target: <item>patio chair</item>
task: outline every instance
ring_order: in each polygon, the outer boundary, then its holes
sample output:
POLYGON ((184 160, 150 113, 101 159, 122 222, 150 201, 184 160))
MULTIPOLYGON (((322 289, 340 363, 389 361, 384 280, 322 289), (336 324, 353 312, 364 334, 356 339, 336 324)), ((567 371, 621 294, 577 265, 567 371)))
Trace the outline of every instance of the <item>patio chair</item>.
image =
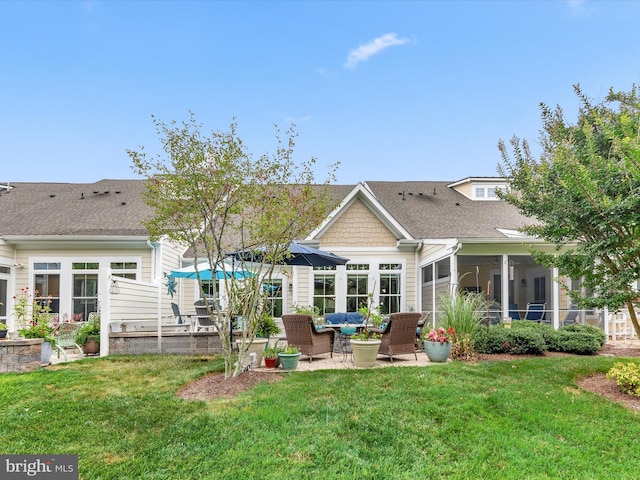
POLYGON ((381 343, 378 353, 390 357, 391 362, 393 362, 393 355, 406 354, 413 353, 417 361, 415 341, 416 332, 418 327, 418 323, 422 315, 420 312, 407 312, 405 313, 395 313, 391 315, 384 329, 372 329, 372 331, 376 331, 382 334, 381 343))
POLYGON ((213 330, 214 326, 213 321, 210 314, 207 306, 204 300, 197 300, 194 304, 196 314, 194 318, 194 323, 193 327, 195 332, 205 329, 208 331, 213 330))
POLYGON ((566 326, 578 323, 577 319, 579 312, 576 304, 571 304, 566 316, 563 322, 563 326, 566 326))
POLYGON ((63 322, 58 325, 54 331, 55 339, 56 337, 55 346, 57 353, 57 357, 60 358, 60 353, 62 353, 65 361, 68 361, 65 349, 77 349, 81 357, 85 356, 82 349, 75 341, 76 336, 81 324, 77 323, 63 322))
POLYGON ((191 315, 185 315, 181 314, 179 307, 177 304, 172 302, 171 305, 172 310, 174 315, 177 319, 177 320, 178 325, 191 325, 191 320, 190 322, 191 315), (186 321, 185 319, 186 316, 186 321))
POLYGON ((335 333, 333 329, 325 329, 317 332, 311 315, 295 314, 286 314, 281 317, 283 322, 287 343, 298 347, 303 355, 308 356, 311 363, 313 356, 326 353, 330 353, 332 359, 335 333))
POLYGON ((534 321, 540 323, 544 318, 546 303, 528 303, 527 308, 524 319, 534 321))

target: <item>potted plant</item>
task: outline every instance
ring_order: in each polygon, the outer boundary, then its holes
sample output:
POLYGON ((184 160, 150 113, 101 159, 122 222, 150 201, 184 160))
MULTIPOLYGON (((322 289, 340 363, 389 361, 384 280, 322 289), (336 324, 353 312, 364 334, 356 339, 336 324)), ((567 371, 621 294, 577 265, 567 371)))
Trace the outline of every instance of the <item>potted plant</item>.
POLYGON ((258 322, 256 330, 256 336, 262 338, 267 338, 267 339, 280 333, 280 329, 275 321, 273 316, 265 314, 263 314, 258 322))
POLYGON ((441 363, 446 361, 451 352, 452 345, 451 341, 455 336, 455 328, 449 327, 446 331, 442 326, 437 329, 432 329, 427 333, 423 333, 423 341, 425 352, 431 362, 441 363))
POLYGON ((284 370, 291 371, 296 370, 298 365, 301 354, 298 347, 292 345, 288 345, 278 355, 280 359, 282 366, 284 370))
POLYGON ((0 339, 2 339, 6 338, 8 330, 8 326, 5 324, 0 322, 0 339))
POLYGON ((311 315, 317 330, 325 329, 323 317, 320 312, 320 308, 318 306, 314 305, 305 306, 293 305, 296 314, 305 315, 311 315))
POLYGON ((262 362, 264 350, 268 347, 269 338, 273 335, 279 334, 280 330, 273 317, 264 313, 257 322, 255 329, 256 336, 252 339, 247 349, 247 356, 251 359, 251 354, 255 354, 254 366, 260 366, 262 362))
POLYGON ((265 349, 262 353, 264 359, 265 367, 268 368, 276 368, 277 361, 278 359, 278 355, 284 350, 276 346, 270 346, 265 349))
POLYGON ((96 316, 90 321, 81 327, 80 327, 76 336, 76 343, 80 345, 85 355, 99 353, 100 349, 100 316, 96 316))
MULTIPOLYGON (((14 313, 18 320, 18 325, 22 326, 18 330, 21 337, 27 339, 42 338, 43 342, 41 346, 41 364, 45 365, 50 363, 52 349, 55 344, 54 327, 50 322, 52 319, 51 308, 48 303, 44 303, 32 297, 28 287, 21 289, 20 295, 14 297, 15 302, 13 307, 14 313)), ((33 294, 38 295, 37 289, 33 294)))
POLYGON ((380 306, 373 306, 373 293, 368 293, 367 305, 360 308, 359 312, 364 319, 364 328, 358 333, 351 336, 351 347, 353 355, 354 363, 356 367, 373 367, 375 363, 381 342, 381 334, 371 329, 379 327, 383 320, 380 310, 380 306))

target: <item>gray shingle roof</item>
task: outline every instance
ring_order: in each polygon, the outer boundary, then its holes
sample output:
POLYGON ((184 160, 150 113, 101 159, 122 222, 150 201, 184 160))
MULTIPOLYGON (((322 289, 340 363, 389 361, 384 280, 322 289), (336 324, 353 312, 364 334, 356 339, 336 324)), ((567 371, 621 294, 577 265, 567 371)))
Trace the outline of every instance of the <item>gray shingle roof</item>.
POLYGON ((142 197, 145 180, 102 180, 94 183, 75 184, 67 183, 12 183, 13 188, 8 191, 0 188, 0 235, 80 235, 103 236, 147 236, 147 232, 140 221, 150 215, 151 211, 144 203, 142 197))
POLYGON ((413 237, 418 239, 433 238, 504 238, 497 228, 515 229, 531 221, 522 215, 512 206, 502 201, 475 201, 470 199, 453 189, 446 186, 453 182, 431 181, 397 182, 381 182, 374 181, 366 183, 378 200, 389 212, 413 237))
MULTIPOLYGON (((144 204, 142 196, 145 180, 107 180, 90 183, 75 184, 67 183, 14 183, 9 193, 0 188, 0 235, 146 236, 147 232, 140 222, 152 214, 151 209, 144 204)), ((515 208, 501 201, 474 201, 446 186, 452 182, 425 181, 405 182, 387 182, 374 181, 366 183, 375 196, 394 218, 415 238, 504 238, 497 228, 515 229, 527 222, 526 218, 520 215, 515 208)), ((355 185, 330 185, 330 193, 339 202, 353 189, 355 185)))

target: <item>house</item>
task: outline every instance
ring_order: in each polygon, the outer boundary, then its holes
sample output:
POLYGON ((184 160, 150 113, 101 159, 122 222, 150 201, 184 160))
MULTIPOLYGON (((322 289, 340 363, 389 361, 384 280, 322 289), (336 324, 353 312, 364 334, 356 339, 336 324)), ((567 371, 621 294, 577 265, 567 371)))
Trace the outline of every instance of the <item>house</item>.
MULTIPOLYGON (((291 311, 295 305, 318 305, 323 312, 355 311, 371 291, 385 313, 411 310, 428 312, 435 322, 439 295, 454 287, 487 293, 497 306, 499 318, 521 318, 530 303, 544 304, 545 320, 558 327, 570 309, 567 293, 555 280, 558 274, 535 263, 528 252, 527 245, 544 243, 521 235, 516 230, 528 221, 511 206, 497 198, 496 189, 509 188, 502 177, 472 177, 454 182, 435 181, 367 182, 354 185, 333 185, 330 190, 340 203, 319 227, 299 242, 350 258, 348 265, 329 268, 290 267, 282 270, 276 281, 272 301, 275 316, 291 311)), ((14 332, 17 327, 12 316, 13 295, 28 286, 40 298, 48 300, 60 319, 87 319, 90 312, 100 311, 105 335, 124 322, 157 321, 159 325, 172 315, 171 302, 177 302, 183 311, 191 310, 198 293, 196 282, 180 279, 174 299, 165 287, 166 274, 191 261, 185 248, 167 241, 152 242, 141 223, 151 212, 142 200, 145 180, 104 180, 86 184, 44 183, 10 183, 0 187, 0 317, 14 332)), ((598 322, 594 312, 581 312, 581 321, 598 322)), ((581 288, 576 282, 570 288, 581 288)))

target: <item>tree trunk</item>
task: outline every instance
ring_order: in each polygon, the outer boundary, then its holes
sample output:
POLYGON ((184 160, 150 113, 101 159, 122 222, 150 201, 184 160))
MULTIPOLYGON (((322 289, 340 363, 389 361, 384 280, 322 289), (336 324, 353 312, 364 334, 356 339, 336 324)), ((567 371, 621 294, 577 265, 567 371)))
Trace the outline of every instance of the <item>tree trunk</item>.
POLYGON ((635 310, 635 306, 633 301, 629 300, 628 302, 627 300, 627 306, 631 320, 633 326, 636 333, 637 338, 640 338, 640 325, 639 325, 637 316, 635 310))

